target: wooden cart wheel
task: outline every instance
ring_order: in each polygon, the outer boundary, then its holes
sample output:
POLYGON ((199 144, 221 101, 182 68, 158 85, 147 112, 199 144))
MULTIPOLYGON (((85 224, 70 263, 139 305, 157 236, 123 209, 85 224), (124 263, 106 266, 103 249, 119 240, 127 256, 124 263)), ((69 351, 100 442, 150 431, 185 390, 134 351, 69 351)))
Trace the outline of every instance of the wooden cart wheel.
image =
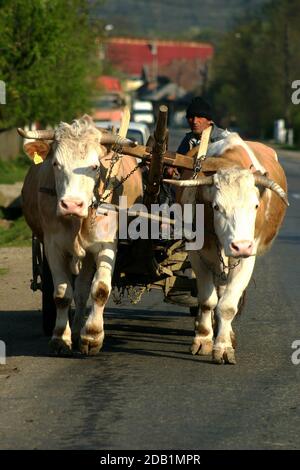
POLYGON ((52 275, 45 255, 44 246, 43 247, 43 259, 42 282, 42 311, 43 331, 46 336, 50 336, 52 335, 56 320, 56 306, 53 297, 53 292, 54 288, 53 284, 52 275))

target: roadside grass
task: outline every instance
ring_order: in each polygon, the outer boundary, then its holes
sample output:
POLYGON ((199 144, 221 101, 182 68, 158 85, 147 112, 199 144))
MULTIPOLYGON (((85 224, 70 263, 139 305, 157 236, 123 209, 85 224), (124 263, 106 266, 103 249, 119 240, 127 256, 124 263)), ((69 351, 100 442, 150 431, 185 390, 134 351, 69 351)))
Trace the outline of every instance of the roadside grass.
POLYGON ((31 163, 29 159, 25 155, 21 155, 16 158, 9 160, 4 160, 6 161, 0 159, 0 184, 12 184, 19 181, 23 181, 26 174, 31 163))
POLYGON ((274 147, 275 145, 277 149, 285 150, 298 151, 300 150, 300 148, 299 144, 290 145, 286 144, 273 144, 274 147))
POLYGON ((31 246, 31 231, 28 226, 23 216, 12 222, 12 225, 8 228, 0 228, 0 247, 4 247, 4 246, 8 247, 31 246))
POLYGON ((1 268, 0 266, 0 276, 3 275, 7 274, 9 270, 7 269, 9 268, 1 268))
MULTIPOLYGON (((21 216, 11 222, 9 227, 2 226, 0 229, 0 247, 5 247, 31 246, 31 231, 27 225, 23 216, 21 216)), ((0 160, 0 184, 13 184, 16 182, 23 181, 26 174, 31 163, 29 159, 24 155, 20 155, 14 159, 8 160, 0 160)), ((5 219, 5 211, 0 207, 0 219, 5 219)), ((4 274, 3 270, 0 270, 0 274, 4 274)))

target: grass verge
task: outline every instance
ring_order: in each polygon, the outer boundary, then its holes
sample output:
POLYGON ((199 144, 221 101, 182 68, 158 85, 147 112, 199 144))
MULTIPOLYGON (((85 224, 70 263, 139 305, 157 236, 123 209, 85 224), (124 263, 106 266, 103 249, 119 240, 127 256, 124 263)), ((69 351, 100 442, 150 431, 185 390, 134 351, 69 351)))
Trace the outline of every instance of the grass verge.
POLYGON ((23 155, 11 160, 3 161, 5 160, 0 160, 0 184, 12 184, 19 181, 23 181, 26 174, 31 163, 29 159, 23 155))
POLYGON ((23 216, 13 221, 12 226, 6 229, 1 227, 0 232, 0 247, 7 246, 5 247, 31 246, 31 231, 28 226, 23 216))

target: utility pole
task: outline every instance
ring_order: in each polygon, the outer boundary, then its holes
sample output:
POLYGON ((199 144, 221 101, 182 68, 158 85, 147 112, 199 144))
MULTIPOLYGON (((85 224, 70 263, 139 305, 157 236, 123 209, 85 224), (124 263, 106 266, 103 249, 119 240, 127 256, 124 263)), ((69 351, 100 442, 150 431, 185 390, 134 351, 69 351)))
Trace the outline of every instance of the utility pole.
POLYGON ((289 37, 289 33, 287 17, 285 17, 284 32, 283 54, 284 58, 284 62, 283 66, 284 70, 284 98, 285 110, 286 132, 286 143, 293 146, 293 132, 291 120, 291 73, 290 75, 291 59, 289 37))
POLYGON ((152 71, 153 79, 156 83, 157 82, 158 70, 158 50, 156 41, 154 41, 148 45, 152 55, 152 71))

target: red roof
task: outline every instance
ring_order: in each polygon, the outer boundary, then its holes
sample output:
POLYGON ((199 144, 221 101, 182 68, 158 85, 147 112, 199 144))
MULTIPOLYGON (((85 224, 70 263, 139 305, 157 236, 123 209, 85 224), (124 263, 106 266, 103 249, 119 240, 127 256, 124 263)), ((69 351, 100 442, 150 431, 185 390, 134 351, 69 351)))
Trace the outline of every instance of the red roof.
POLYGON ((111 38, 106 45, 106 53, 107 57, 113 64, 117 66, 123 71, 131 75, 140 75, 144 65, 151 65, 156 58, 158 67, 162 66, 166 66, 172 63, 172 61, 181 59, 188 60, 199 60, 204 63, 213 56, 214 49, 212 45, 207 43, 187 42, 163 41, 152 41, 144 39, 111 38))

